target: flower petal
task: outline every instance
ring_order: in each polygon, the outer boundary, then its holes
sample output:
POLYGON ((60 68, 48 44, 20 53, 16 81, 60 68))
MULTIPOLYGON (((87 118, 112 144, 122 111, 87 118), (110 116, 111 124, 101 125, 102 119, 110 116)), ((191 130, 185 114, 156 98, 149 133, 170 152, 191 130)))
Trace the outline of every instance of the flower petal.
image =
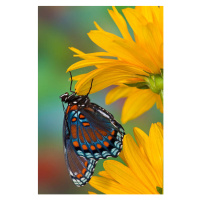
POLYGON ((140 150, 146 159, 148 159, 146 152, 146 148, 148 147, 149 140, 148 142, 149 138, 148 136, 144 131, 143 132, 140 128, 136 127, 132 130, 134 130, 134 135, 137 142, 138 146, 140 149, 140 150))
POLYGON ((163 35, 160 34, 159 27, 156 27, 154 24, 150 23, 152 24, 148 24, 145 26, 141 26, 139 34, 140 34, 140 38, 139 42, 146 51, 146 52, 150 52, 151 58, 154 62, 157 67, 157 71, 154 71, 154 73, 159 73, 161 68, 163 67, 162 53, 161 47, 163 47, 163 35))
MULTIPOLYGON (((86 76, 88 74, 79 74, 81 75, 73 76, 72 79, 74 80, 78 80, 76 81, 80 80, 86 76)), ((70 79, 71 81, 71 78, 70 79)))
POLYGON ((74 57, 80 57, 84 59, 88 59, 91 58, 95 59, 100 58, 97 56, 102 56, 106 57, 104 56, 111 57, 115 57, 113 55, 107 52, 93 52, 95 53, 90 53, 84 54, 74 55, 74 57))
POLYGON ((75 63, 70 66, 67 70, 67 72, 81 68, 91 66, 102 64, 107 65, 105 64, 109 64, 111 63, 116 64, 116 61, 118 64, 118 61, 111 59, 107 59, 97 58, 99 59, 86 60, 82 60, 75 63))
POLYGON ((133 139, 129 134, 128 134, 124 136, 124 154, 128 163, 128 165, 131 169, 133 173, 137 176, 146 188, 148 188, 152 193, 157 194, 156 186, 158 186, 158 184, 157 179, 156 179, 154 170, 146 158, 144 157, 139 148, 133 139))
POLYGON ((96 69, 88 73, 87 74, 87 75, 80 80, 78 82, 75 87, 77 92, 79 95, 83 95, 87 94, 91 85, 91 82, 93 78, 93 83, 92 88, 90 93, 94 93, 107 87, 111 85, 116 85, 123 80, 131 78, 135 77, 134 76, 134 71, 136 74, 141 73, 146 74, 145 72, 136 68, 135 70, 132 66, 128 66, 124 65, 123 67, 120 65, 116 65, 112 67, 106 67, 98 69, 96 69), (112 72, 112 75, 110 75, 110 72, 112 72))
POLYGON ((102 177, 93 176, 89 182, 90 185, 96 189, 106 194, 132 194, 132 191, 131 191, 125 187, 118 183, 112 180, 102 177))
POLYGON ((163 112, 163 105, 160 95, 157 95, 156 103, 157 109, 159 109, 162 114, 163 112))
POLYGON ((127 97, 130 93, 132 90, 132 88, 127 86, 119 86, 115 88, 110 91, 109 92, 106 97, 106 104, 110 104, 117 100, 121 98, 127 97))
POLYGON ((88 194, 96 194, 96 193, 89 191, 88 190, 88 194))
POLYGON ((113 180, 114 180, 112 176, 111 176, 105 171, 100 171, 98 174, 103 177, 113 180))
POLYGON ((146 188, 144 186, 131 170, 126 166, 119 162, 114 160, 108 160, 104 162, 103 165, 107 173, 111 176, 119 183, 123 185, 135 194, 150 194, 151 192, 146 188))
POLYGON ((152 165, 156 170, 157 174, 158 175, 160 180, 158 185, 156 186, 162 187, 163 173, 163 139, 162 134, 163 136, 163 131, 160 127, 160 125, 154 124, 152 124, 150 129, 149 136, 149 143, 148 152, 147 150, 148 157, 152 165))
POLYGON ((129 42, 133 42, 133 40, 128 30, 127 25, 125 20, 122 16, 113 5, 113 12, 112 10, 108 10, 109 13, 112 18, 119 29, 124 39, 128 40, 129 42))
POLYGON ((119 155, 119 157, 123 160, 127 167, 127 163, 126 158, 125 159, 123 148, 119 155))
POLYGON ((111 57, 109 56, 113 57, 113 55, 108 53, 109 52, 98 52, 85 54, 85 53, 73 47, 69 47, 69 49, 77 54, 78 55, 74 55, 74 57, 79 57, 85 59, 97 59, 97 56, 107 56, 111 57))
POLYGON ((92 41, 100 47, 102 48, 116 57, 123 61, 128 62, 127 64, 133 65, 145 70, 151 72, 150 67, 148 66, 152 66, 154 65, 146 52, 142 51, 142 50, 135 42, 133 46, 130 42, 119 37, 111 33, 109 33, 104 31, 94 30, 88 33, 88 35, 92 41))
MULTIPOLYGON (((155 135, 155 131, 153 128, 155 125, 160 133, 160 135, 158 136, 162 137, 162 124, 160 123, 156 124, 152 124, 150 131, 151 131, 151 137, 149 133, 149 136, 144 132, 140 129, 136 127, 134 129, 134 135, 136 139, 138 146, 146 159, 148 159, 150 163, 154 162, 154 159, 159 160, 160 155, 157 155, 160 153, 155 153, 157 150, 156 146, 159 145, 154 143, 158 141, 152 137, 155 135)), ((159 162, 159 166, 155 165, 152 165, 155 170, 156 174, 156 179, 158 182, 159 186, 163 187, 162 186, 162 182, 163 178, 160 174, 162 173, 162 167, 164 166, 160 166, 163 164, 163 160, 159 162), (159 170, 156 169, 160 168, 159 169, 159 170)), ((163 146, 163 142, 162 144, 160 140, 159 146, 162 150, 163 146)))
POLYGON ((143 89, 143 90, 135 88, 132 89, 132 94, 127 98, 124 104, 122 111, 122 117, 121 119, 122 123, 126 123, 126 122, 135 118, 142 114, 148 110, 155 104, 156 100, 156 94, 151 91, 152 90, 147 89, 143 89))
POLYGON ((149 8, 148 11, 145 11, 149 18, 152 18, 150 19, 146 20, 144 16, 135 9, 129 9, 129 8, 123 10, 125 17, 126 15, 127 20, 132 28, 133 31, 136 39, 136 43, 139 44, 150 57, 154 64, 155 65, 150 66, 154 73, 159 73, 161 67, 162 69, 163 65, 163 60, 161 48, 163 43, 163 36, 159 29, 159 27, 154 24, 153 23, 153 19, 152 19, 153 16, 149 8))

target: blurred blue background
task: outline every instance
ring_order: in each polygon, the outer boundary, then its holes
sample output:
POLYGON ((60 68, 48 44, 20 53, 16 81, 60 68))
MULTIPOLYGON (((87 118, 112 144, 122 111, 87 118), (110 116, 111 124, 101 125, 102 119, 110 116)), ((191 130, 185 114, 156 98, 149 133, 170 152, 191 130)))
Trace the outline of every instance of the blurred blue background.
MULTIPOLYGON (((99 47, 92 43, 87 35, 88 31, 96 29, 93 22, 95 21, 105 30, 121 36, 118 29, 106 10, 111 8, 111 6, 81 7, 68 7, 40 6, 38 9, 38 99, 38 185, 38 194, 86 194, 90 191, 99 192, 91 187, 88 183, 85 187, 78 188, 73 184, 68 174, 64 159, 62 135, 63 111, 62 105, 59 96, 69 90, 69 75, 66 71, 68 67, 79 59, 73 57, 73 53, 67 47, 75 47, 86 53, 102 51, 99 47)), ((133 127, 137 126, 148 133, 151 123, 159 122, 163 122, 163 116, 155 105, 152 109, 136 119, 128 122, 123 126, 126 132, 133 134, 133 127)), ((122 107, 125 99, 121 99, 110 105, 105 105, 105 97, 108 92, 113 86, 112 86, 89 96, 92 101, 106 109, 114 115, 116 120, 120 122, 122 107)), ((100 160, 96 166, 94 176, 103 169, 103 160, 100 160)), ((73 76, 80 74, 91 68, 77 70, 72 72, 73 76)), ((126 7, 116 7, 121 14, 121 9, 126 7)), ((75 84, 74 82, 73 89, 75 84)))

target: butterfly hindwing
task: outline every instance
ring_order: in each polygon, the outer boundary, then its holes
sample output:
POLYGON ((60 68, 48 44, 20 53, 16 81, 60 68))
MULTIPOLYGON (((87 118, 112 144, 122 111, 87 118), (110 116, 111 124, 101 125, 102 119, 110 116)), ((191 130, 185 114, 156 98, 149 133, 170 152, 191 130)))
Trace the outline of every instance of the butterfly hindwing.
POLYGON ((68 167, 68 170, 72 180, 77 187, 82 186, 86 184, 91 178, 94 171, 96 165, 96 161, 93 159, 89 159, 82 157, 78 156, 74 150, 72 145, 71 144, 70 139, 65 139, 65 143, 64 147, 65 157, 66 163, 68 167))
POLYGON ((122 127, 113 117, 110 113, 94 103, 91 103, 84 107, 78 107, 77 105, 69 106, 66 112, 67 116, 67 127, 69 128, 70 136, 70 140, 74 150, 78 155, 89 159, 91 158, 97 160, 101 158, 107 158, 108 156, 117 157, 122 148, 122 142, 124 134, 124 131, 122 127))

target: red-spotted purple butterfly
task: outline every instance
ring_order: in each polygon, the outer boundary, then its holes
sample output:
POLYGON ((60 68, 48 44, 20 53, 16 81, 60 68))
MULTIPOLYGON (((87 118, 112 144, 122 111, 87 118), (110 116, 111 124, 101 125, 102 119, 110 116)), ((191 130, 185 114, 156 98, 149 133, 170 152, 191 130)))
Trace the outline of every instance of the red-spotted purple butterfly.
POLYGON ((91 178, 95 168, 96 163, 100 159, 105 159, 110 156, 114 157, 118 156, 122 148, 122 141, 125 133, 123 127, 114 119, 113 115, 101 107, 96 104, 90 102, 90 100, 88 96, 92 87, 92 80, 90 89, 87 95, 78 96, 75 92, 71 91, 72 81, 72 76, 70 71, 71 81, 70 90, 73 94, 66 93, 60 96, 62 103, 69 103, 66 110, 63 105, 64 112, 63 133, 64 148, 65 158, 69 173, 75 185, 79 187, 85 185, 91 178))

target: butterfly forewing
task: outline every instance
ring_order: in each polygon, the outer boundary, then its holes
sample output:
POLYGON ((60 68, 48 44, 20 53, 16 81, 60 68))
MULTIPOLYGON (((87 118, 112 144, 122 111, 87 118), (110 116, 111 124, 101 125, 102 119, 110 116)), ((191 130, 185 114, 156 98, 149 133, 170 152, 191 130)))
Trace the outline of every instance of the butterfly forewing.
POLYGON ((70 141, 72 145, 75 152, 80 156, 84 157, 88 159, 93 158, 97 160, 101 158, 106 158, 109 156, 117 157, 122 148, 122 140, 124 135, 124 131, 122 127, 113 117, 110 113, 94 103, 91 103, 84 107, 79 107, 75 105, 67 109, 67 126, 70 132, 70 141))

